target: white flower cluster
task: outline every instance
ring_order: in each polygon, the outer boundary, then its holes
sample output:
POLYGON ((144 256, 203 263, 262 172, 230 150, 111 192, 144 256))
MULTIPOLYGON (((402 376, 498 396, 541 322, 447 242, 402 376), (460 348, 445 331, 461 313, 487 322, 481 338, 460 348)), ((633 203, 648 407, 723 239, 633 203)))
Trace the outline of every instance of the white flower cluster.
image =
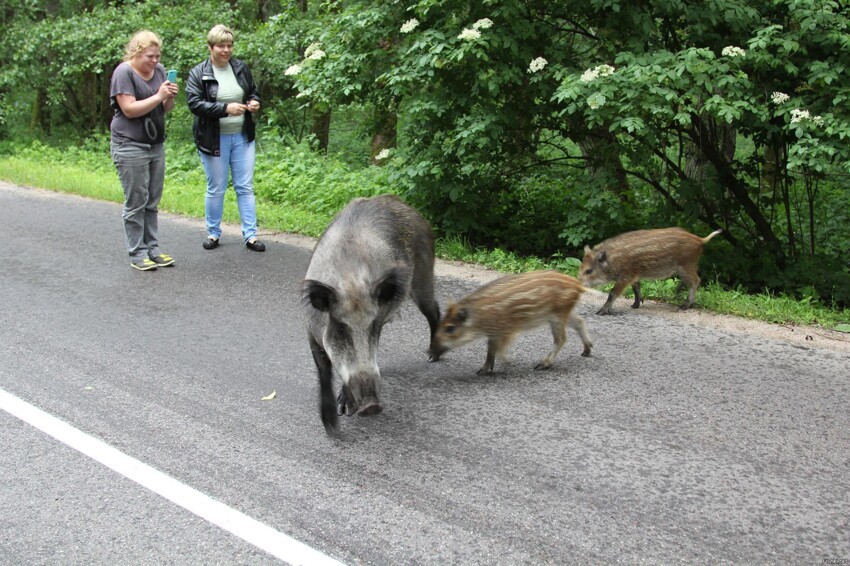
POLYGON ((420 22, 417 19, 413 18, 404 23, 401 27, 400 32, 404 34, 410 33, 418 27, 420 22))
POLYGON ((790 96, 782 92, 774 91, 771 95, 771 101, 775 104, 780 105, 790 100, 790 96))
POLYGON ((483 18, 474 23, 472 27, 477 30, 484 29, 490 29, 493 25, 493 21, 488 18, 483 18))
POLYGON ((477 29, 469 28, 465 28, 458 36, 458 38, 469 41, 473 41, 479 39, 481 36, 481 32, 477 29))
POLYGON ((596 109, 604 105, 606 101, 605 97, 599 93, 595 93, 589 97, 588 96, 587 102, 588 106, 592 109, 596 109))
POLYGON ((546 59, 542 57, 537 57, 530 62, 528 70, 529 73, 535 73, 543 69, 548 63, 546 59))
POLYGON ((312 43, 305 51, 305 59, 310 60, 319 60, 325 57, 326 53, 320 47, 320 43, 312 43))
POLYGON ((808 110, 792 109, 791 114, 792 118, 791 119, 791 123, 798 123, 802 121, 810 119, 810 114, 808 110))
POLYGON ((389 148, 385 148, 380 151, 375 157, 375 161, 380 161, 386 159, 390 157, 391 151, 389 148))
POLYGON ((321 44, 318 42, 313 42, 304 50, 304 60, 299 64, 293 64, 284 71, 284 75, 289 76, 294 76, 303 72, 304 68, 304 64, 308 61, 316 61, 326 57, 326 52, 321 49, 321 44))
POLYGON ((722 49, 721 54, 724 56, 733 57, 746 56, 746 51, 740 47, 732 46, 727 46, 722 49))
POLYGON ((809 110, 792 109, 791 114, 791 123, 795 124, 803 122, 811 122, 818 126, 823 126, 824 122, 823 118, 819 115, 815 116, 811 116, 809 110))
POLYGON ((604 77, 612 75, 615 70, 611 65, 603 64, 592 69, 588 69, 581 75, 580 80, 585 83, 588 83, 600 77, 604 77))

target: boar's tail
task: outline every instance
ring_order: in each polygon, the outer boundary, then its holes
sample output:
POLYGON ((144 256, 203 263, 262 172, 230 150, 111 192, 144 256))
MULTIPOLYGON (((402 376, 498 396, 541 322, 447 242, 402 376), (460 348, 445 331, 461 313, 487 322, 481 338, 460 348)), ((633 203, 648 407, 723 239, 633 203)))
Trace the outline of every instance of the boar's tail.
POLYGON ((704 244, 711 240, 714 237, 719 234, 723 232, 722 228, 714 231, 707 236, 701 239, 702 243, 704 244))
POLYGON ((607 297, 609 292, 605 292, 598 289, 585 287, 584 286, 579 290, 583 293, 587 293, 588 295, 592 295, 596 297, 607 297))

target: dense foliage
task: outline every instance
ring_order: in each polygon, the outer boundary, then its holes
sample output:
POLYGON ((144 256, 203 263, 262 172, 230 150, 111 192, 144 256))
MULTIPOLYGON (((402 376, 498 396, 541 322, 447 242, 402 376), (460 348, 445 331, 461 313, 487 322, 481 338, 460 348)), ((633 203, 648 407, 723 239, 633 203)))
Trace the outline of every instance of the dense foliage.
MULTIPOLYGON (((850 187, 850 18, 839 2, 827 0, 561 0, 374 0, 271 2, 72 1, 63 3, 10 0, 4 14, 0 75, 0 132, 19 138, 27 127, 82 139, 108 125, 108 78, 130 33, 144 26, 156 30, 165 40, 164 63, 185 72, 204 55, 204 32, 221 21, 237 29, 237 56, 250 60, 265 98, 263 142, 293 146, 308 140, 317 150, 343 152, 352 163, 383 165, 382 181, 422 208, 441 232, 528 253, 577 255, 583 246, 628 229, 680 225, 701 234, 721 227, 725 232, 707 248, 703 273, 732 285, 783 290, 846 305, 850 302, 850 187)), ((297 197, 298 188, 285 183, 268 195, 282 203, 297 197)))

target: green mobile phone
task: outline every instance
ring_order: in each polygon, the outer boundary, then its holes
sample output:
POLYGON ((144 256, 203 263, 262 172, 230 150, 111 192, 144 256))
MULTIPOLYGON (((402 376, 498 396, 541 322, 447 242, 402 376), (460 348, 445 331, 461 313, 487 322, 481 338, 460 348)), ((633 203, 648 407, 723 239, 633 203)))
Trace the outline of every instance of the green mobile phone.
POLYGON ((167 76, 167 80, 172 83, 176 83, 177 75, 177 70, 172 69, 168 71, 167 76))

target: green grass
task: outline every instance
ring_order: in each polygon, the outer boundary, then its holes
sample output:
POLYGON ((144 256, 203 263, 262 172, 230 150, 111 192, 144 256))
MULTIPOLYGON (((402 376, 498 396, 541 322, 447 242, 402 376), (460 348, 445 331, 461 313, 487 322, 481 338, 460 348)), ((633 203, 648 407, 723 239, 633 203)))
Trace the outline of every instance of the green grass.
MULTIPOLYGON (((788 296, 767 292, 756 294, 748 294, 739 290, 730 290, 715 282, 704 281, 697 293, 697 308, 717 313, 774 323, 805 325, 815 325, 850 333, 850 310, 834 311, 810 300, 798 300, 788 296)), ((437 244, 437 255, 446 259, 482 264, 497 270, 516 273, 540 269, 556 269, 576 277, 580 261, 576 258, 553 258, 548 260, 532 257, 522 257, 500 249, 490 250, 472 248, 459 239, 441 239, 437 244)), ((685 302, 687 291, 678 290, 678 281, 670 279, 662 281, 645 281, 641 283, 642 296, 647 299, 677 304, 685 302)), ((634 298, 629 288, 624 296, 634 298)), ((604 291, 611 290, 609 285, 604 291)))
MULTIPOLYGON (((336 211, 351 197, 371 194, 387 190, 379 177, 369 177, 358 171, 350 171, 337 160, 305 153, 285 153, 280 155, 258 157, 256 187, 258 217, 263 229, 318 237, 336 211)), ((23 151, 0 153, 0 179, 24 186, 36 187, 113 202, 123 202, 123 192, 104 146, 96 150, 73 148, 58 149, 37 145, 23 151)), ((752 294, 726 289, 716 283, 706 281, 697 294, 698 308, 773 323, 813 325, 850 332, 850 310, 834 311, 814 302, 771 293, 752 294)), ((192 147, 174 145, 168 149, 168 169, 161 210, 198 218, 203 218, 205 182, 202 169, 192 147)), ((558 269, 575 277, 579 262, 576 258, 559 257, 547 258, 525 257, 500 249, 477 248, 458 238, 440 238, 437 243, 437 255, 444 259, 480 264, 502 272, 522 272, 540 269, 558 269)), ((645 298, 674 303, 681 302, 684 297, 673 280, 644 282, 641 287, 645 298)), ((238 223, 239 218, 233 191, 228 191, 225 201, 224 222, 238 223)))
POLYGON ((113 178, 101 171, 92 171, 82 166, 77 166, 53 163, 49 161, 40 162, 14 157, 0 157, 0 178, 20 185, 45 188, 56 191, 79 195, 96 199, 115 202, 123 202, 123 192, 118 178, 113 174, 113 178))

